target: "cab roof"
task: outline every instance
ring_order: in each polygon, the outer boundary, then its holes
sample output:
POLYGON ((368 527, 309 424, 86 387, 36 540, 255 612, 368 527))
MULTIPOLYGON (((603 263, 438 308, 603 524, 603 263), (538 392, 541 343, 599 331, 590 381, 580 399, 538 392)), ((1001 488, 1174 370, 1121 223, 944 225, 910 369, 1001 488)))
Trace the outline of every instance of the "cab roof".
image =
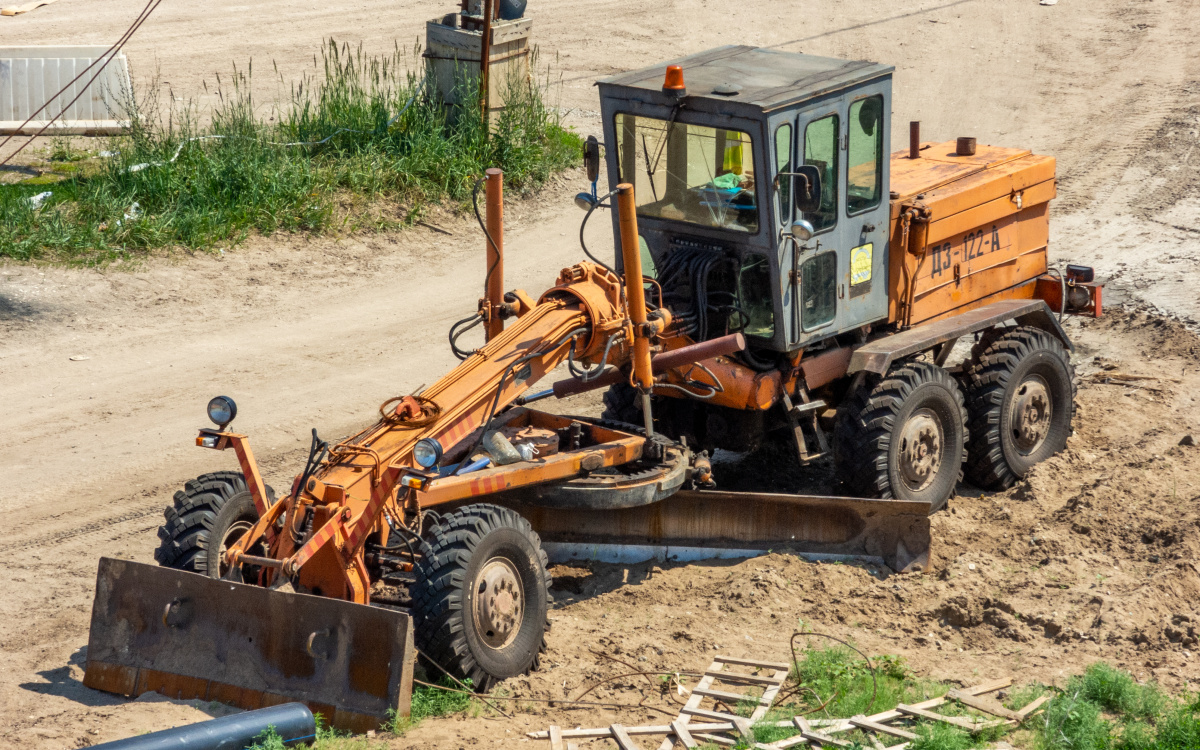
POLYGON ((598 84, 630 87, 660 93, 667 65, 682 66, 689 98, 700 97, 749 105, 768 111, 784 108, 825 94, 889 75, 894 71, 894 67, 866 61, 853 61, 740 45, 728 45, 599 80, 598 84), (716 93, 735 89, 736 93, 716 93))

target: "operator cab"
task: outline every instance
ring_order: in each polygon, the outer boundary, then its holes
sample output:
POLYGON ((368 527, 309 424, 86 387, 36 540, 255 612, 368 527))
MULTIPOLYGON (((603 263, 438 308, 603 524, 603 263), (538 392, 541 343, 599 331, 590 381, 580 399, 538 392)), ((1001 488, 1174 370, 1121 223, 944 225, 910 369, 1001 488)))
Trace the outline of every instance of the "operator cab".
POLYGON ((887 270, 888 180, 892 67, 742 46, 727 46, 599 81, 610 190, 623 181, 634 184, 645 274, 656 277, 663 298, 696 341, 741 331, 763 355, 794 350, 888 317, 887 270))

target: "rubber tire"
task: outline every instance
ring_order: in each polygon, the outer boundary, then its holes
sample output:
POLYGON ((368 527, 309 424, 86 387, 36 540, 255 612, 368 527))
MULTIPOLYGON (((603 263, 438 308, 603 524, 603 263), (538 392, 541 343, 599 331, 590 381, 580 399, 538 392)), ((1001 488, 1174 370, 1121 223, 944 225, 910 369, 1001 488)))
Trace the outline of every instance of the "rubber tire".
POLYGON ((930 513, 940 510, 954 494, 966 455, 967 429, 963 395, 956 381, 945 369, 925 361, 912 361, 897 365, 872 387, 860 389, 849 397, 839 410, 834 437, 835 476, 839 491, 858 497, 927 501, 931 503, 930 513), (893 429, 903 425, 912 412, 923 407, 931 408, 940 418, 945 432, 940 472, 930 485, 919 491, 910 490, 900 477, 898 446, 893 450, 893 429))
POLYGON ((1072 432, 1075 392, 1074 371, 1065 348, 1058 338, 1045 330, 1031 327, 1018 327, 995 337, 974 353, 965 370, 964 377, 970 439, 966 469, 967 480, 982 489, 1001 490, 1011 487, 1036 464, 1063 449, 1072 432), (1014 444, 1007 422, 1010 403, 1018 384, 1033 373, 1040 374, 1050 387, 1052 401, 1050 430, 1042 444, 1027 456, 1022 456, 1014 444))
MULTIPOLYGON (((158 530, 160 545, 153 556, 161 566, 198 573, 213 578, 219 578, 219 565, 209 559, 210 539, 219 541, 237 520, 257 521, 258 515, 242 472, 223 471, 206 474, 187 482, 183 489, 175 493, 172 506, 167 507, 164 512, 165 523, 158 530)), ((276 501, 273 489, 268 485, 266 489, 269 503, 276 501)))
POLYGON ((635 425, 644 425, 644 420, 639 391, 625 383, 618 383, 611 386, 604 394, 603 399, 604 409, 601 415, 601 420, 620 422, 635 425))
MULTIPOLYGON (((512 510, 489 504, 477 504, 463 507, 444 517, 443 522, 430 531, 431 541, 422 543, 412 594, 415 640, 424 656, 461 679, 470 679, 475 690, 485 692, 498 682, 536 669, 545 646, 545 634, 549 628, 550 578, 547 556, 537 535, 527 521, 512 510), (464 599, 465 586, 488 560, 501 555, 511 560, 521 578, 525 601, 522 623, 513 642, 500 650, 488 648, 476 634, 474 620, 464 599)), ((429 674, 441 674, 435 667, 429 674)))

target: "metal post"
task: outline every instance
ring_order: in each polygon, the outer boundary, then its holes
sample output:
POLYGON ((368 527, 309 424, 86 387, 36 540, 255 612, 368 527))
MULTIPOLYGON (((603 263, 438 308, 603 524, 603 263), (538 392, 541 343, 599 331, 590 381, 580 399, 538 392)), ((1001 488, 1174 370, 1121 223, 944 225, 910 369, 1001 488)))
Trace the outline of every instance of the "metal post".
POLYGON ((485 326, 486 339, 490 341, 504 331, 504 325, 498 313, 503 300, 504 286, 503 241, 503 171, 497 168, 486 169, 486 220, 487 232, 491 239, 486 242, 486 296, 488 316, 485 326))
POLYGON ((490 79, 489 81, 492 24, 496 0, 484 0, 483 13, 483 24, 481 46, 480 75, 480 105, 486 134, 489 125, 488 121, 490 100, 490 79))
POLYGON ((910 150, 909 159, 920 159, 920 121, 910 121, 910 150))
POLYGON ((645 325, 647 321, 640 253, 640 246, 633 185, 626 183, 617 186, 621 249, 625 278, 626 296, 634 333, 633 365, 635 385, 641 390, 643 412, 647 437, 653 436, 653 421, 651 412, 650 395, 653 379, 649 339, 646 334, 645 325))

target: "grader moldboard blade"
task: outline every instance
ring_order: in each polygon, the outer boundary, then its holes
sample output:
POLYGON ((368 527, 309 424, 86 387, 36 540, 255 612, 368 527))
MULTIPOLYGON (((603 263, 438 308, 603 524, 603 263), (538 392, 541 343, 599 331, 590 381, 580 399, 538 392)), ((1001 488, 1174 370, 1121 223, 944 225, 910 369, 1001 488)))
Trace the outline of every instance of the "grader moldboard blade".
POLYGON ((405 613, 321 597, 277 591, 144 564, 102 557, 99 567, 84 682, 88 687, 131 697, 153 691, 177 699, 203 699, 254 709, 292 701, 303 702, 335 728, 358 733, 377 728, 391 709, 403 717, 409 714, 414 649, 411 618, 405 613))
POLYGON ((899 572, 931 569, 930 502, 766 493, 684 490, 654 504, 607 510, 564 509, 513 504, 533 525, 553 560, 586 559, 631 563, 651 559, 693 560, 716 556, 729 557, 752 556, 770 550, 792 553, 810 559, 847 559, 886 565, 899 572))

